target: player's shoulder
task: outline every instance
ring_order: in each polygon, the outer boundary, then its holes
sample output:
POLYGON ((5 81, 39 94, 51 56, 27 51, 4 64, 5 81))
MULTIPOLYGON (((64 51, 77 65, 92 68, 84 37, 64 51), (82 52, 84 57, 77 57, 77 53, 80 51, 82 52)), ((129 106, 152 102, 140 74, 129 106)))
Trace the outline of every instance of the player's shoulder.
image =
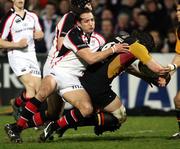
POLYGON ((131 36, 128 32, 122 31, 121 31, 117 34, 113 36, 115 37, 112 37, 111 41, 115 42, 116 43, 126 43, 130 44, 134 43, 137 39, 131 36))
POLYGON ((74 27, 68 32, 69 36, 73 36, 77 37, 82 35, 83 33, 83 31, 77 26, 74 27))
POLYGON ((105 39, 102 34, 98 33, 99 32, 94 31, 92 35, 96 37, 105 41, 105 39))
POLYGON ((25 12, 29 15, 35 18, 36 17, 38 17, 36 13, 34 11, 30 11, 25 9, 25 12))
POLYGON ((73 12, 69 12, 65 14, 64 14, 61 19, 64 20, 75 20, 75 14, 73 12))

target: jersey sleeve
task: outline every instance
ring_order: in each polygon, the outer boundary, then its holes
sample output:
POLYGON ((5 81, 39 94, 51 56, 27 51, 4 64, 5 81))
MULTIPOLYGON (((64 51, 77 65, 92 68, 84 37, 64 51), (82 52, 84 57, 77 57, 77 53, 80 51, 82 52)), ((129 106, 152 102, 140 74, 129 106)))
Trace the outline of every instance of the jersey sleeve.
POLYGON ((39 19, 37 15, 35 14, 33 14, 35 23, 35 30, 38 31, 42 31, 42 27, 41 27, 39 19))
POLYGON ((85 48, 89 48, 88 44, 87 44, 82 40, 80 32, 77 30, 75 30, 78 28, 74 28, 76 29, 72 29, 70 32, 69 31, 65 38, 63 44, 64 42, 64 46, 76 53, 78 51, 81 49, 85 48))
POLYGON ((152 57, 149 53, 146 47, 143 45, 137 42, 134 42, 134 43, 130 45, 129 50, 132 54, 144 64, 145 64, 150 60, 151 60, 152 57))

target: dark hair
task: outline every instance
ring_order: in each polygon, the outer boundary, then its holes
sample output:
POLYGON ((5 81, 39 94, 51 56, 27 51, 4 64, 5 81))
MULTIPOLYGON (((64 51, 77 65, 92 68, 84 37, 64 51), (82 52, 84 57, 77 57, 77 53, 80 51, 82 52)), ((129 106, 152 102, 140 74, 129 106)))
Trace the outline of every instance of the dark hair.
POLYGON ((84 10, 84 8, 86 4, 91 2, 91 0, 71 0, 71 3, 70 7, 71 5, 71 10, 76 13, 79 13, 83 8, 84 10))
POLYGON ((77 13, 76 14, 76 19, 77 21, 81 21, 82 18, 81 17, 80 18, 81 14, 86 13, 92 13, 92 11, 90 9, 86 8, 83 9, 77 13))
POLYGON ((133 31, 131 35, 132 37, 136 38, 139 42, 140 43, 143 45, 150 51, 153 49, 154 49, 155 45, 153 38, 149 33, 140 31, 133 31))
POLYGON ((176 5, 180 5, 180 0, 177 0, 175 1, 176 5))
POLYGON ((55 7, 56 9, 56 3, 54 1, 50 0, 51 1, 48 1, 46 5, 51 5, 55 7))

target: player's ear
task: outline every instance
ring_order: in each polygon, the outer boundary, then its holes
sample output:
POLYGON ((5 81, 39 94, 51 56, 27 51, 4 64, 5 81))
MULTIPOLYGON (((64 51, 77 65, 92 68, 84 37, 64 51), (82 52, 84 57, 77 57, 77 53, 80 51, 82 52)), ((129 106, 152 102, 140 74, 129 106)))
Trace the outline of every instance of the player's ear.
POLYGON ((77 24, 80 28, 81 26, 81 25, 80 21, 77 21, 77 24))

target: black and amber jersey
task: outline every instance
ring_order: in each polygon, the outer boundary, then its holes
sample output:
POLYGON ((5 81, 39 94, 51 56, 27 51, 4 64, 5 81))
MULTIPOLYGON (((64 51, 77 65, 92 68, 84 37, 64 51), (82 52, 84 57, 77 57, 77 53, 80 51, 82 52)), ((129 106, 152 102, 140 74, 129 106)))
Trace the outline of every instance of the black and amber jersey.
POLYGON ((111 46, 115 43, 119 42, 123 43, 128 43, 130 46, 129 50, 123 51, 121 53, 112 55, 105 60, 99 63, 92 65, 88 66, 88 67, 84 74, 82 78, 80 78, 82 84, 86 90, 89 94, 92 100, 92 103, 96 106, 100 107, 104 107, 110 103, 114 99, 116 95, 112 90, 110 85, 113 79, 117 76, 123 71, 137 59, 140 59, 145 65, 151 58, 151 57, 148 51, 145 46, 139 43, 137 39, 130 36, 131 35, 125 34, 127 35, 122 35, 115 38, 113 42, 108 43, 101 49, 103 50, 111 46))

